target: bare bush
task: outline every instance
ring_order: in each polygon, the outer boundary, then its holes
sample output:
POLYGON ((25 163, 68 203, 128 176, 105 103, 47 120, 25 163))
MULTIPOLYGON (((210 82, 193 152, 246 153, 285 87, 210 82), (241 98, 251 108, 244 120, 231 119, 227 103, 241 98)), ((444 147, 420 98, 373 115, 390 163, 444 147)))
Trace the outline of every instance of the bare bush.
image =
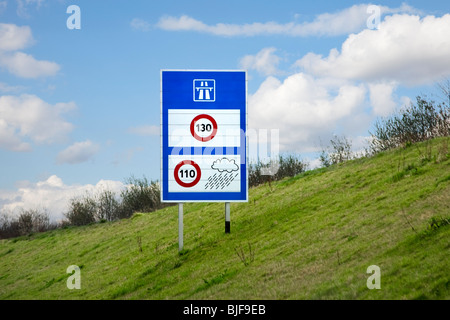
POLYGON ((57 227, 57 223, 50 223, 49 213, 45 210, 31 209, 22 209, 18 215, 14 215, 3 211, 0 214, 0 238, 10 238, 40 232, 42 232, 54 229, 57 227))
POLYGON ((133 176, 126 180, 128 187, 121 192, 122 201, 119 208, 120 218, 126 218, 131 217, 132 214, 136 212, 151 212, 166 206, 160 202, 160 186, 158 182, 154 181, 149 182, 145 177, 140 179, 133 176))
POLYGON ((280 180, 286 177, 292 177, 306 171, 308 164, 299 159, 299 157, 292 155, 282 156, 280 155, 277 161, 270 161, 266 163, 259 161, 257 163, 249 164, 248 171, 248 179, 249 187, 256 186, 267 182, 276 181, 280 180))
POLYGON ((377 119, 374 132, 369 132, 372 137, 370 149, 373 154, 394 148, 407 146, 411 144, 442 136, 450 136, 450 108, 445 103, 437 104, 433 101, 429 101, 419 96, 418 95, 416 104, 412 104, 408 107, 401 110, 398 114, 394 114, 387 118, 377 119))
POLYGON ((83 197, 71 198, 68 212, 65 213, 65 217, 66 217, 70 225, 80 226, 85 225, 92 223, 96 221, 97 213, 97 204, 95 199, 87 195, 83 197))
POLYGON ((323 167, 327 167, 331 165, 341 163, 353 159, 354 155, 352 151, 352 145, 351 140, 343 136, 339 136, 335 135, 333 139, 330 140, 331 146, 322 149, 319 159, 323 167))
POLYGON ((3 211, 0 212, 0 239, 15 237, 32 233, 45 231, 54 229, 58 227, 77 226, 86 225, 97 222, 112 221, 124 218, 129 218, 136 212, 151 212, 156 210, 174 204, 163 204, 160 200, 160 184, 156 181, 149 182, 146 178, 139 179, 133 177, 126 179, 127 187, 118 195, 110 190, 104 190, 96 195, 92 195, 88 194, 70 199, 67 212, 63 213, 66 219, 58 224, 50 222, 49 216, 46 210, 42 211, 32 209, 30 210, 24 210, 16 217, 3 211))
POLYGON ((19 225, 17 219, 13 219, 11 215, 6 211, 4 210, 0 212, 0 239, 5 239, 20 236, 19 225))
POLYGON ((21 235, 23 235, 31 233, 33 228, 33 213, 30 211, 22 211, 18 218, 19 226, 19 231, 21 235))
POLYGON ((117 199, 115 193, 109 190, 105 190, 97 195, 96 199, 97 205, 96 220, 102 221, 100 220, 113 221, 119 219, 119 213, 120 203, 117 199))

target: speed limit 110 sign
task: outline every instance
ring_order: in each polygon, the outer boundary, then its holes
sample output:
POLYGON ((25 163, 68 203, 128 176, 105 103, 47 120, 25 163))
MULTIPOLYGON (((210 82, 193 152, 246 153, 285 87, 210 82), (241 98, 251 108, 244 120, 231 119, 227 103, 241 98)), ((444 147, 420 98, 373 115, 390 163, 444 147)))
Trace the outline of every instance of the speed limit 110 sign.
POLYGON ((198 202, 202 201, 221 202, 244 202, 248 200, 247 143, 246 139, 247 121, 247 76, 245 71, 237 70, 161 70, 161 201, 166 202, 198 202))

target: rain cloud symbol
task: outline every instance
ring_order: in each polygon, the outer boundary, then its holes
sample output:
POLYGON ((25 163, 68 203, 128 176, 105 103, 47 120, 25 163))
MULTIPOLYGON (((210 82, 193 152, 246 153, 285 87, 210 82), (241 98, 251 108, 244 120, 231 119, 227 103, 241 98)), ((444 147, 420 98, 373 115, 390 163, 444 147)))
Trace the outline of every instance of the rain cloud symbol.
POLYGON ((209 177, 207 182, 205 186, 205 190, 210 189, 210 190, 214 189, 218 190, 218 189, 222 190, 226 187, 230 185, 233 180, 239 175, 239 172, 234 172, 239 170, 239 166, 236 163, 234 159, 221 158, 213 162, 211 168, 218 171, 213 175, 209 177))
POLYGON ((217 170, 221 173, 225 171, 229 173, 234 172, 232 171, 237 171, 239 170, 239 166, 236 163, 234 159, 233 159, 221 158, 223 159, 219 159, 213 162, 211 168, 217 170))

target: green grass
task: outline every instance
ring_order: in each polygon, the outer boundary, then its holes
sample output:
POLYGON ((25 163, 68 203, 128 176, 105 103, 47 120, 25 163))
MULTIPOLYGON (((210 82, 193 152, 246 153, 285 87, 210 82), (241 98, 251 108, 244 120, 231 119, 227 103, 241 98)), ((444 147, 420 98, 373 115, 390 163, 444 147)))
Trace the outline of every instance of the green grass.
POLYGON ((450 299, 449 251, 450 245, 450 154, 438 155, 441 145, 449 142, 449 137, 431 141, 432 148, 426 159, 423 155, 431 147, 424 144, 379 154, 371 158, 363 158, 326 168, 306 172, 295 177, 253 188, 249 191, 249 203, 231 203, 231 234, 224 234, 224 205, 220 203, 190 203, 184 205, 184 251, 178 252, 178 236, 177 207, 171 207, 148 214, 137 214, 130 219, 81 227, 74 227, 0 241, 0 299, 450 299), (71 264, 81 267, 81 290, 68 290, 65 284, 69 276, 65 271, 71 264), (381 271, 381 290, 369 290, 366 285, 369 275, 366 271, 369 265, 378 265, 381 271))

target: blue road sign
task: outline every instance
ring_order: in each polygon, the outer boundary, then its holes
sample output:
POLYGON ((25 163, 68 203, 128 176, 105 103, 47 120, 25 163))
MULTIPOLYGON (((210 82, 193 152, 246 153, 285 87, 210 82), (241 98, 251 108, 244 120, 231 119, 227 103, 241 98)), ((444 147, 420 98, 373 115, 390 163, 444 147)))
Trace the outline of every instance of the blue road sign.
POLYGON ((247 145, 246 137, 247 123, 247 80, 245 71, 205 70, 161 70, 161 201, 166 202, 243 202, 248 200, 247 145))

